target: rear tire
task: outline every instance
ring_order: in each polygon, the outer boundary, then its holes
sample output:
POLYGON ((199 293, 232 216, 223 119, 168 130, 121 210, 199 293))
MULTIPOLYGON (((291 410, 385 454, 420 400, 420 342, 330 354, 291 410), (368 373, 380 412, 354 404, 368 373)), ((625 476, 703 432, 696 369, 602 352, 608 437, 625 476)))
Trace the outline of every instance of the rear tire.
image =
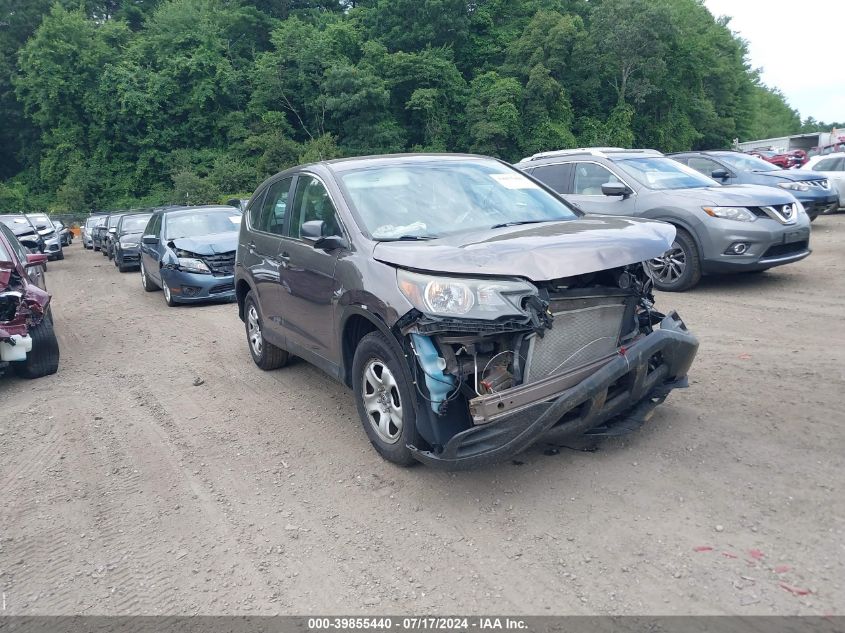
POLYGON ((272 370, 282 367, 289 362, 289 353, 267 341, 263 335, 263 327, 254 294, 250 291, 246 296, 244 304, 245 326, 249 350, 255 365, 264 370, 272 370))
POLYGON ((654 281, 654 286, 659 290, 669 292, 680 292, 690 289, 699 283, 702 275, 699 251, 693 238, 686 230, 676 226, 676 236, 671 248, 661 257, 648 261, 647 266, 654 281))
POLYGON ((415 397, 411 390, 411 381, 401 359, 387 340, 380 332, 371 332, 362 338, 355 351, 352 368, 353 391, 359 416, 369 439, 376 451, 386 460, 402 466, 409 466, 417 462, 408 446, 416 444, 415 417, 415 397))
POLYGON ((44 316, 39 324, 29 330, 29 334, 32 339, 33 345, 32 351, 28 354, 25 360, 13 363, 16 372, 19 376, 30 379, 38 378, 56 373, 60 358, 58 342, 53 328, 52 313, 44 316))

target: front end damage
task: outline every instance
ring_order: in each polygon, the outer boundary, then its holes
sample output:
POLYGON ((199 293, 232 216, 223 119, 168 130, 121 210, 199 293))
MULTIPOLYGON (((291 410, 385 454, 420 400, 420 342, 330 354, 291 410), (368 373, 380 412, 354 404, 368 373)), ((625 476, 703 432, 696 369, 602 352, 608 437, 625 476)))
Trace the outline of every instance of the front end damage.
POLYGON ((50 295, 34 285, 25 283, 17 269, 10 262, 0 262, 0 371, 10 362, 24 360, 32 348, 32 341, 28 332, 43 319, 50 301, 50 295))
POLYGON ((517 298, 521 315, 489 319, 439 317, 412 310, 395 324, 395 334, 404 342, 417 393, 417 432, 426 446, 411 447, 419 461, 450 468, 467 468, 503 460, 517 454, 544 437, 562 437, 581 434, 614 435, 633 431, 641 426, 672 389, 686 386, 686 376, 699 344, 675 312, 667 316, 655 311, 651 280, 640 263, 602 271, 531 284, 533 291, 517 298))

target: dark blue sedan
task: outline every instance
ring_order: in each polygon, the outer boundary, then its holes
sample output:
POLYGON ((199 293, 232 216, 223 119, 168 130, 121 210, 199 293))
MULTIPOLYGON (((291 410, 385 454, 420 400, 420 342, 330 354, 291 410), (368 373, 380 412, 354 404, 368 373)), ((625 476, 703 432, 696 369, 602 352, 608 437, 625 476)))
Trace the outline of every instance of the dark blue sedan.
POLYGON ((233 273, 241 214, 231 207, 205 206, 200 207, 168 207, 156 210, 148 222, 141 240, 141 260, 140 265, 142 285, 146 291, 163 290, 165 299, 169 306, 213 300, 235 300, 233 273))
POLYGON ((813 220, 819 215, 835 209, 839 205, 837 192, 824 175, 804 170, 786 170, 777 168, 762 159, 739 152, 723 150, 725 151, 701 151, 672 154, 672 158, 723 184, 754 184, 778 187, 792 193, 802 204, 809 218, 813 220))

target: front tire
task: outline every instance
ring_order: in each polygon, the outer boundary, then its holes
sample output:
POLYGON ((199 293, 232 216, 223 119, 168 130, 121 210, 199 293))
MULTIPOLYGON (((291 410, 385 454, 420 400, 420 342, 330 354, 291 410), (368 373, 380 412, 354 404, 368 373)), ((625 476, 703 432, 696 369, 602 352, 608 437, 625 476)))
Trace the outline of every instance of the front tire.
POLYGON ((676 227, 676 237, 670 249, 660 257, 648 261, 647 266, 655 286, 659 290, 669 292, 681 292, 689 289, 698 284, 702 276, 700 258, 697 246, 691 235, 684 229, 676 227))
POLYGON ((13 363, 16 372, 19 376, 30 379, 38 378, 56 373, 60 358, 58 342, 54 331, 51 311, 34 327, 29 330, 33 345, 32 350, 27 356, 25 360, 13 363))
POLYGON ((158 289, 154 282, 150 279, 146 271, 143 261, 142 260, 140 266, 141 280, 142 286, 146 292, 152 292, 158 289))
POLYGON ((167 282, 162 278, 162 283, 161 287, 163 291, 165 301, 167 306, 171 307, 175 307, 177 304, 173 297, 169 286, 167 282))
POLYGON ((263 335, 263 326, 252 290, 246 295, 244 306, 245 324, 248 346, 254 363, 263 370, 272 370, 282 367, 289 362, 289 353, 267 341, 263 335))
POLYGON ((56 260, 64 260, 65 257, 62 248, 60 248, 56 257, 56 260))
POLYGON ((385 337, 379 332, 372 332, 361 339, 355 352, 352 369, 352 379, 357 409, 365 431, 372 445, 383 458, 398 465, 408 466, 417 462, 408 446, 415 444, 415 400, 410 386, 411 382, 403 362, 385 337))

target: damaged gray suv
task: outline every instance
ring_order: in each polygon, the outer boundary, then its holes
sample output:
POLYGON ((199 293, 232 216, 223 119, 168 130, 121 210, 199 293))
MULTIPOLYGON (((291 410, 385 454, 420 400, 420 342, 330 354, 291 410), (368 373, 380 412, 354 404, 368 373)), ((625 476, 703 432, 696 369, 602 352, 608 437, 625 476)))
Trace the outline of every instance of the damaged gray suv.
POLYGON ((665 316, 653 307, 652 281, 641 262, 662 255, 673 242, 676 228, 666 223, 621 217, 583 216, 542 183, 498 160, 471 155, 396 155, 334 160, 296 167, 266 180, 251 198, 241 226, 235 266, 236 294, 250 353, 257 366, 268 371, 285 365, 292 354, 305 359, 352 388, 365 433, 381 456, 400 465, 417 461, 448 468, 473 467, 509 458, 542 439, 585 434, 616 435, 638 429, 674 387, 683 387, 699 343, 675 312, 665 316))

